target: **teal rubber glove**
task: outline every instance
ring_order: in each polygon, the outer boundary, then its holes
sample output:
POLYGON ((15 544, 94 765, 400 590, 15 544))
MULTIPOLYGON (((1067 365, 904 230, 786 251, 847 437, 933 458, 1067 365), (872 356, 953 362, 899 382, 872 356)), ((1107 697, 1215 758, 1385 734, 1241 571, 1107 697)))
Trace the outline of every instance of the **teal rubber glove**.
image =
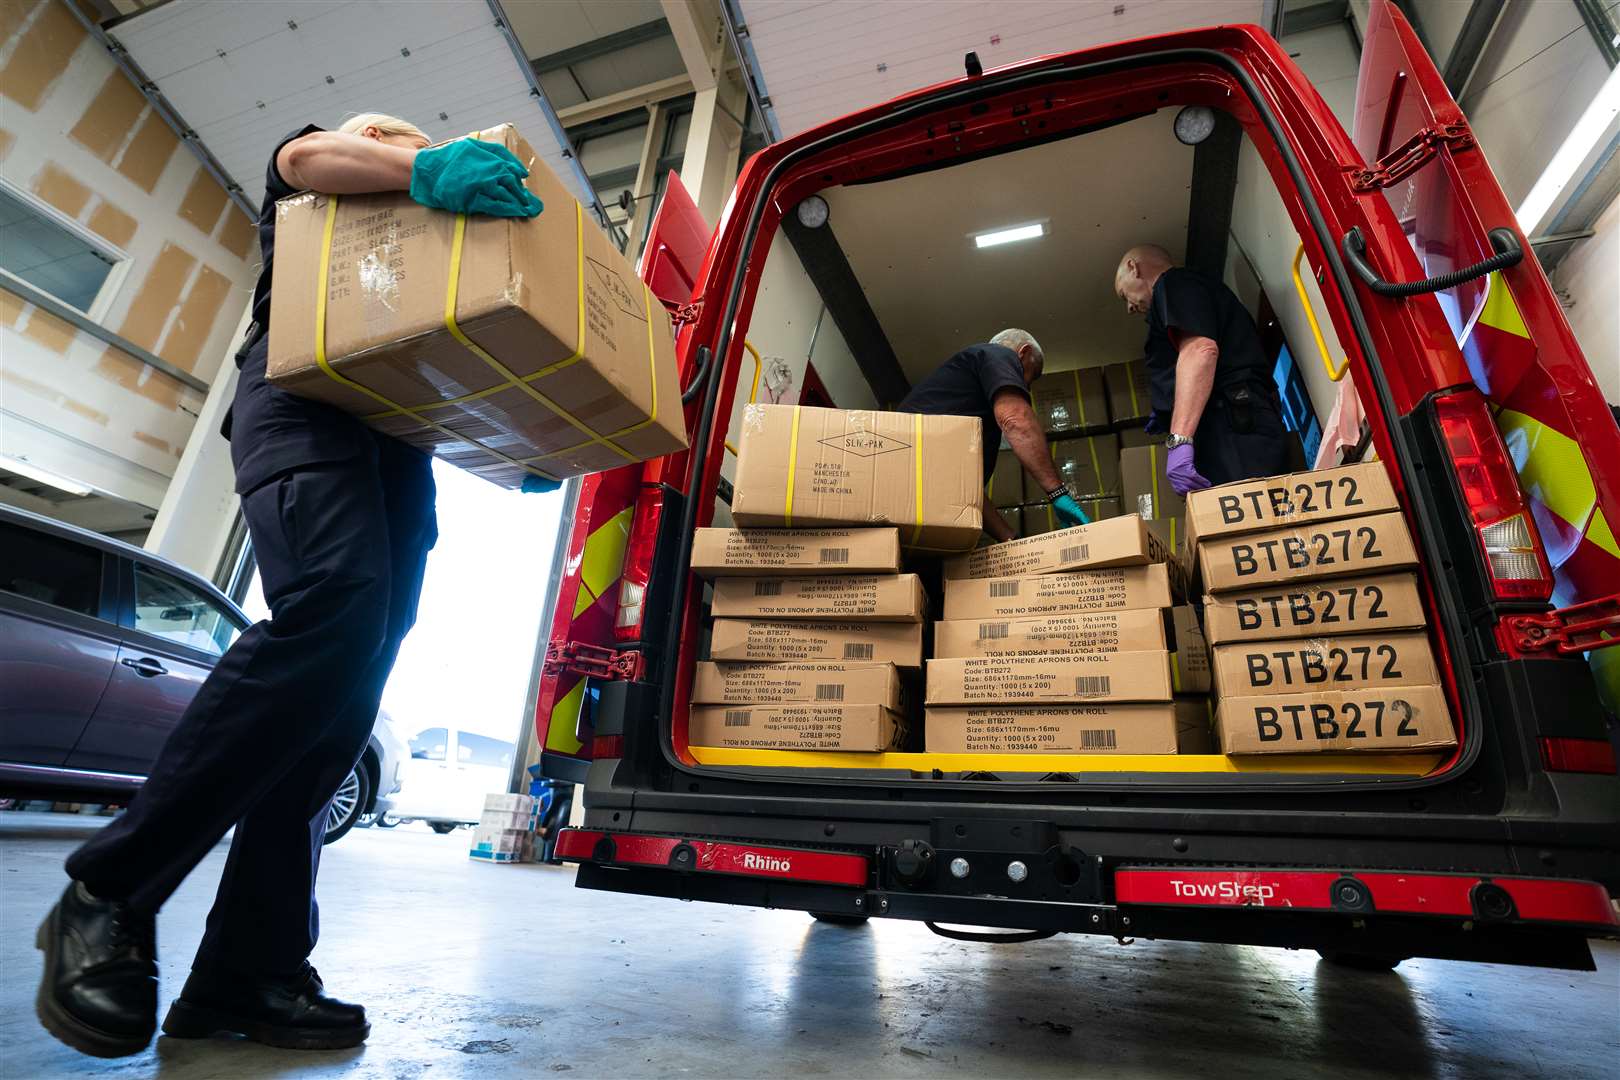
POLYGON ((520 489, 521 493, 547 493, 559 490, 562 482, 557 480, 550 480, 533 473, 529 473, 524 476, 520 489))
POLYGON ((530 172, 514 154, 498 144, 475 139, 464 139, 419 151, 414 161, 409 194, 413 200, 425 206, 452 212, 516 218, 532 218, 542 211, 543 203, 523 186, 522 181, 530 172))
POLYGON ((1051 506, 1065 527, 1089 524, 1090 520, 1076 500, 1065 491, 1050 500, 1051 506))

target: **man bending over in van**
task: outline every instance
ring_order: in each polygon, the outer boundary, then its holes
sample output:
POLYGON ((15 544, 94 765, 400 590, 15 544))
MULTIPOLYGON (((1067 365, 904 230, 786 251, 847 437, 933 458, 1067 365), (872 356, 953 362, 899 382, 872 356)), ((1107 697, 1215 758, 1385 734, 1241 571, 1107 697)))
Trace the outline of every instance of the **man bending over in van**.
MULTIPOLYGON (((898 411, 936 415, 980 416, 983 427, 984 476, 992 473, 1003 435, 1026 472, 1037 481, 1065 527, 1088 523, 1088 518, 1059 477, 1031 403, 1029 385, 1041 374, 1045 356, 1033 336, 1021 329, 1005 329, 986 343, 970 345, 956 353, 910 391, 897 407, 898 411)), ((998 542, 1014 539, 1014 532, 985 495, 983 503, 984 529, 998 542)))
POLYGON ((1285 470, 1286 444, 1279 403, 1257 328, 1241 301, 1225 284, 1196 271, 1174 266, 1167 250, 1154 244, 1142 244, 1127 250, 1116 271, 1115 292, 1131 314, 1145 316, 1149 326, 1145 352, 1150 377, 1153 413, 1147 431, 1166 434, 1168 479, 1178 494, 1244 479, 1273 475, 1285 470))

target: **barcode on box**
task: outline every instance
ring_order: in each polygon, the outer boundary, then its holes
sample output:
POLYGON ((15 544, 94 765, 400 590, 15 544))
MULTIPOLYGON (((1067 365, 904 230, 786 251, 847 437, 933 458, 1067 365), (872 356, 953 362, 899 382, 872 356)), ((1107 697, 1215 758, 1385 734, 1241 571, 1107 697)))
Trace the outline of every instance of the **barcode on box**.
POLYGON ((1011 580, 991 581, 989 585, 989 596, 993 598, 1018 596, 1019 592, 1020 580, 1015 579, 1011 580))
POLYGON ((1075 676, 1075 694, 1080 695, 1104 695, 1110 693, 1110 676, 1104 675, 1100 676, 1075 676))
POLYGON ((1059 561, 1064 562, 1083 561, 1089 559, 1089 544, 1078 544, 1069 546, 1061 549, 1059 561))
POLYGON ((754 583, 754 596, 759 597, 773 597, 782 595, 783 582, 778 580, 761 580, 754 583))
POLYGON ((748 710, 727 710, 724 719, 725 727, 749 726, 751 714, 748 710))
POLYGON ((824 564, 847 564, 849 560, 849 548, 845 547, 838 548, 821 548, 819 561, 824 564))
POLYGON ((869 660, 874 658, 874 643, 861 643, 845 642, 843 648, 843 658, 849 660, 869 660))
POLYGON ((1081 729, 1080 734, 1080 745, 1083 750, 1111 750, 1117 748, 1117 738, 1115 729, 1081 729))
POLYGON ((984 623, 979 625, 978 640, 984 641, 1009 638, 1010 624, 1006 622, 998 622, 996 623, 984 623))
POLYGON ((817 684, 815 688, 815 701, 844 701, 844 684, 817 684))

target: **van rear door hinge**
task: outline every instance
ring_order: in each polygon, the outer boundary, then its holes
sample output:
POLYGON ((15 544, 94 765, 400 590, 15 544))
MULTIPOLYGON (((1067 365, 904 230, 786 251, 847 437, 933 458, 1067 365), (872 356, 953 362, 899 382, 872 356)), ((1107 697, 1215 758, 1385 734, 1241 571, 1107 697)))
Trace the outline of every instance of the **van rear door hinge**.
POLYGON ((1466 123, 1455 122, 1419 129, 1407 140, 1374 163, 1370 169, 1355 169, 1350 178, 1352 190, 1358 193, 1377 191, 1395 184, 1431 160, 1442 146, 1449 146, 1455 150, 1474 146, 1473 134, 1466 123))
POLYGON ((682 305, 675 309, 671 315, 671 319, 677 331, 682 325, 696 322, 702 311, 703 301, 700 299, 695 302, 682 305))
POLYGON ((645 669, 645 660, 640 652, 616 650, 579 641, 548 644, 543 671, 546 676, 555 678, 565 674, 573 674, 603 680, 640 681, 645 669))
POLYGON ((1506 642, 1513 650, 1521 653, 1554 650, 1562 655, 1572 655, 1603 647, 1620 645, 1620 593, 1541 614, 1508 616, 1502 621, 1506 642))

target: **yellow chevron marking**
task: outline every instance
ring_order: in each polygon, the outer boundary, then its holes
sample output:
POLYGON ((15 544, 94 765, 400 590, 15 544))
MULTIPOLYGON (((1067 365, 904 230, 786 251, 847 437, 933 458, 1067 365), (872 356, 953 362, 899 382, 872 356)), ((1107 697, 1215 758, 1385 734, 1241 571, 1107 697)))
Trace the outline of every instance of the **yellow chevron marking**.
POLYGON ((633 507, 627 507, 589 534, 583 550, 580 571, 581 582, 597 596, 605 594, 622 574, 624 558, 633 511, 633 507))
POLYGON ((1620 560, 1620 546, 1600 506, 1594 512, 1592 521, 1586 532, 1586 538, 1601 549, 1620 560))
POLYGON ((577 754, 583 745, 575 734, 582 704, 586 679, 580 678, 569 693, 557 701, 552 710, 546 734, 545 749, 567 754, 577 754))
POLYGON ((1504 408, 1497 413, 1497 423, 1526 493, 1540 501, 1555 514, 1578 529, 1585 529, 1596 505, 1595 486, 1580 447, 1573 439, 1521 412, 1504 408))
POLYGON ((1503 332, 1526 338, 1530 337, 1520 312, 1499 271, 1489 275, 1489 287, 1486 299, 1478 321, 1503 332))

